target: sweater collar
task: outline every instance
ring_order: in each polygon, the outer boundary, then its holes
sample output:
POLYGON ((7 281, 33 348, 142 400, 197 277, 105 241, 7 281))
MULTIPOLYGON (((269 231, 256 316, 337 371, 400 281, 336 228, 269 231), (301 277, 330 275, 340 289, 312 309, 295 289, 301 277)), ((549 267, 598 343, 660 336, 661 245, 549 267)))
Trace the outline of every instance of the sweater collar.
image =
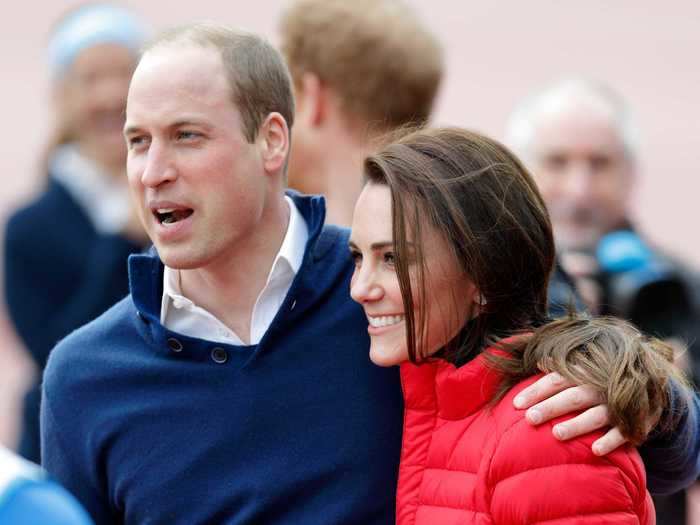
POLYGON ((503 351, 495 347, 490 347, 466 364, 458 368, 446 361, 439 359, 418 365, 408 362, 401 364, 401 377, 406 409, 428 410, 436 412, 439 418, 450 420, 457 420, 465 418, 481 409, 491 401, 496 393, 503 375, 491 367, 486 357, 487 353, 499 353, 503 356, 503 351))

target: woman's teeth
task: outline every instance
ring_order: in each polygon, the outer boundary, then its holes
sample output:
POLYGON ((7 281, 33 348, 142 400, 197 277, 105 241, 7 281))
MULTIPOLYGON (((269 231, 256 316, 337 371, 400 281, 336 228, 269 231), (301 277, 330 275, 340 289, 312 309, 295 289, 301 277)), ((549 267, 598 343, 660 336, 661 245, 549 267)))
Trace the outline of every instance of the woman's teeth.
POLYGON ((394 325, 404 321, 405 317, 404 315, 396 315, 392 316, 377 316, 373 317, 368 315, 369 324, 373 327, 382 327, 394 325))

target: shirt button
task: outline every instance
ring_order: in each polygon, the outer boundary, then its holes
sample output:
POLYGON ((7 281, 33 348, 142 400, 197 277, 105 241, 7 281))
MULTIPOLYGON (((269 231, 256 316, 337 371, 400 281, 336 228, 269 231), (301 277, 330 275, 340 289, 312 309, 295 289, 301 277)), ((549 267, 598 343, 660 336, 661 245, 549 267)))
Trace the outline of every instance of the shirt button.
POLYGON ((181 342, 177 339, 173 338, 169 338, 167 341, 167 345, 173 352, 178 353, 182 351, 183 350, 183 346, 181 342))
POLYGON ((219 347, 214 347, 211 352, 211 357, 213 361, 219 364, 223 364, 227 361, 228 357, 227 352, 223 348, 219 347))

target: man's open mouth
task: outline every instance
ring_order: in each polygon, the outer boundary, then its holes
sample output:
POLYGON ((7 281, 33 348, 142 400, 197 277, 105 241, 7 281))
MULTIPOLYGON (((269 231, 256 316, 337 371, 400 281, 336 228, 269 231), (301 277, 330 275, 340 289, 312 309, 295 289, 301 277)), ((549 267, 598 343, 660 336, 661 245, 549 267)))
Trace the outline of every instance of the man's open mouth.
POLYGON ((159 222, 164 225, 169 225, 174 224, 189 217, 193 213, 193 209, 176 209, 172 208, 172 209, 161 208, 161 209, 154 210, 154 214, 159 222))

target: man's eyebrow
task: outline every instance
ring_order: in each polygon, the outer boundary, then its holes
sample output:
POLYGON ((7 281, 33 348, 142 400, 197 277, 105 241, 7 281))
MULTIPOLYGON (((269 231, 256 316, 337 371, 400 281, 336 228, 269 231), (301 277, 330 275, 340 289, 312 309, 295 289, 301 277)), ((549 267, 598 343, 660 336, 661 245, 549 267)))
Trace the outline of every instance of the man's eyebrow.
POLYGON ((196 119, 183 119, 174 122, 167 126, 171 129, 182 127, 191 126, 197 126, 207 128, 211 128, 211 125, 204 121, 196 119))
POLYGON ((141 128, 137 126, 133 125, 129 125, 124 127, 123 134, 125 135, 129 135, 137 132, 141 130, 141 128))
MULTIPOLYGON (((181 127, 192 126, 196 126, 209 129, 213 126, 203 121, 195 119, 182 119, 172 123, 167 126, 168 129, 176 129, 181 127)), ((123 134, 127 135, 141 131, 143 131, 141 127, 137 125, 127 125, 124 129, 123 134)))

